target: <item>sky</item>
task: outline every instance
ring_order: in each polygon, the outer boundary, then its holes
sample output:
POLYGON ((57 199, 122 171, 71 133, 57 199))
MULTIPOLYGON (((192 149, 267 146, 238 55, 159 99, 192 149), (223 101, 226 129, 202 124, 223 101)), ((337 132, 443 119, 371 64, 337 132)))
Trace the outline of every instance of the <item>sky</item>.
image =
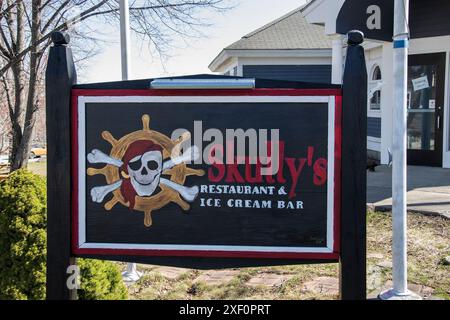
MULTIPOLYGON (((223 48, 238 40, 243 36, 297 8, 304 4, 306 0, 240 0, 232 10, 219 14, 208 13, 208 19, 213 25, 202 30, 208 37, 188 40, 188 45, 182 42, 176 43, 176 47, 169 52, 170 56, 163 64, 158 56, 152 56, 145 43, 133 36, 131 40, 131 54, 130 79, 138 79, 153 78, 163 76, 170 76, 205 73, 210 73, 208 66, 213 59, 218 55, 223 48)), ((106 31, 109 33, 108 42, 101 44, 98 54, 87 61, 87 67, 79 71, 79 77, 82 82, 100 82, 121 80, 120 41, 119 26, 106 31)))

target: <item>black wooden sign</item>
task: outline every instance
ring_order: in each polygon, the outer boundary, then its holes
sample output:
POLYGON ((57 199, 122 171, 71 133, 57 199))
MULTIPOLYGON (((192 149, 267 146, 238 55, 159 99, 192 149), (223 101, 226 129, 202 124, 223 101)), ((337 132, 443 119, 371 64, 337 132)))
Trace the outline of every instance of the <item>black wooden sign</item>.
POLYGON ((75 183, 73 191, 73 254, 78 255, 113 255, 191 257, 297 259, 338 260, 339 251, 340 172, 342 96, 340 90, 255 90, 250 92, 197 90, 129 90, 73 90, 73 175, 75 183), (276 162, 279 169, 267 173, 262 172, 276 162), (265 150, 265 158, 259 155, 265 150))
MULTIPOLYGON (((258 79, 254 79, 254 89, 154 89, 153 79, 78 85, 68 35, 58 31, 52 35, 53 45, 50 50, 46 74, 47 132, 48 145, 47 176, 48 198, 47 299, 72 299, 75 292, 67 287, 67 273, 75 263, 75 257, 208 269, 233 267, 311 263, 340 263, 341 299, 366 299, 366 189, 367 75, 361 32, 349 33, 343 86, 258 79)), ((167 82, 189 79, 199 81, 238 80, 232 77, 196 75, 162 80, 167 82)))

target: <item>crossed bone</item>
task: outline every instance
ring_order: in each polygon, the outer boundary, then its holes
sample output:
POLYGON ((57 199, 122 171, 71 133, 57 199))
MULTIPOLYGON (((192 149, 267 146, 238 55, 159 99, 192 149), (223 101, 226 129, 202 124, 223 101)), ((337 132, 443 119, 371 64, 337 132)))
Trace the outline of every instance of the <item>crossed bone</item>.
MULTIPOLYGON (((179 193, 182 198, 189 202, 193 202, 198 195, 199 191, 198 186, 190 187, 186 187, 169 180, 160 177, 160 183, 179 193)), ((174 167, 179 164, 197 160, 200 155, 198 148, 199 147, 193 146, 180 156, 171 159, 163 163, 161 173, 174 167)), ((111 157, 100 151, 101 150, 94 149, 87 157, 90 164, 108 164, 119 168, 123 165, 122 161, 111 157)), ((122 179, 110 185, 96 187, 92 188, 91 193, 92 201, 96 203, 102 203, 105 197, 110 193, 120 188, 122 184, 122 179)))

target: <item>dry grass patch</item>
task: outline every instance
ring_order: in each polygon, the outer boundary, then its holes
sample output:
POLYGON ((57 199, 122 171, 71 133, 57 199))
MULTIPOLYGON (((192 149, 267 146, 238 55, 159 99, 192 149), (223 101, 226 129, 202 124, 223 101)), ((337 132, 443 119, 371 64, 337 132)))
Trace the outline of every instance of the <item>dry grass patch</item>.
POLYGON ((48 162, 39 160, 40 161, 34 162, 29 162, 28 166, 28 170, 29 170, 33 173, 45 177, 47 174, 47 167, 46 169, 47 163, 48 162))
MULTIPOLYGON (((140 270, 145 272, 145 276, 136 284, 130 287, 130 295, 132 299, 167 299, 188 300, 207 299, 226 300, 230 299, 245 300, 261 299, 266 300, 276 300, 337 299, 338 295, 326 295, 306 290, 304 284, 320 277, 338 277, 338 264, 326 264, 324 265, 305 265, 238 269, 239 273, 228 282, 217 285, 210 285, 204 282, 195 282, 202 271, 196 270, 189 270, 176 279, 167 279, 160 275, 155 267, 149 266, 144 268, 140 265, 140 270), (290 276, 280 285, 272 287, 258 286, 250 286, 246 283, 257 274, 272 274, 290 276)), ((433 217, 410 214, 408 218, 409 279, 410 283, 426 286, 434 289, 433 295, 450 300, 450 267, 443 264, 442 260, 450 254, 450 220, 438 217, 433 217)), ((391 246, 392 238, 390 214, 368 212, 368 293, 378 291, 392 277, 391 262, 391 246)))

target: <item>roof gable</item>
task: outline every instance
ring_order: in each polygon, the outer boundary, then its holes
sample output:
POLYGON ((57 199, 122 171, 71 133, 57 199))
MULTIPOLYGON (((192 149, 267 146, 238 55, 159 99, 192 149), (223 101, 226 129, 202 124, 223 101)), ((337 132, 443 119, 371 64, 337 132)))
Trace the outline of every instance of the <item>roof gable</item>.
POLYGON ((265 50, 314 49, 327 49, 331 48, 331 42, 324 33, 324 28, 321 26, 309 24, 303 16, 302 12, 302 8, 298 8, 282 17, 244 36, 240 40, 225 48, 225 50, 265 50))

